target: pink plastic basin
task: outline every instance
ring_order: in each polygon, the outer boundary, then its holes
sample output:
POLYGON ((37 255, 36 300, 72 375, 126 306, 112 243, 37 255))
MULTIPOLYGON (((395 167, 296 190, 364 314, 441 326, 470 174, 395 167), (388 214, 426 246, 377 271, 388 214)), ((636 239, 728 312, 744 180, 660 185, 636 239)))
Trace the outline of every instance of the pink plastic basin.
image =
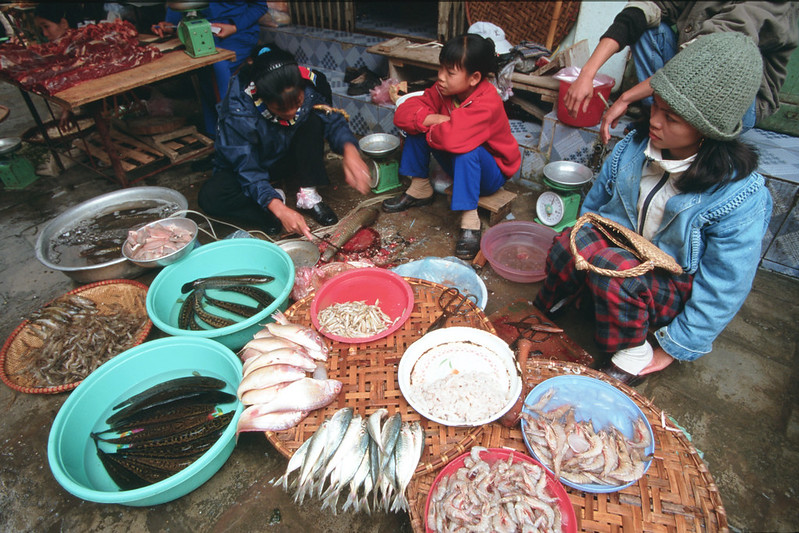
POLYGON ((504 278, 514 282, 528 283, 540 281, 545 278, 545 265, 548 252, 557 233, 553 229, 533 222, 521 221, 508 221, 497 224, 486 231, 481 239, 481 248, 486 258, 496 272, 504 278))

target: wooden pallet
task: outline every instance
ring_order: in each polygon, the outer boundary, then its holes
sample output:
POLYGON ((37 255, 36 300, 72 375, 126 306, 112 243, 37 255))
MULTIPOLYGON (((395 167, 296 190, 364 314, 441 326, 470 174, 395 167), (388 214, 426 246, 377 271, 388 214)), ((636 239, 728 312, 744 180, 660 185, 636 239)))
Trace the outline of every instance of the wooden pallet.
MULTIPOLYGON (((115 147, 123 170, 129 172, 164 158, 164 154, 145 143, 135 138, 115 130, 110 129, 110 140, 115 147)), ((74 142, 74 146, 106 165, 111 166, 112 162, 107 152, 99 133, 95 132, 84 139, 79 139, 74 142)))
POLYGON ((172 163, 180 162, 188 159, 193 158, 213 150, 213 141, 209 138, 199 133, 195 126, 188 126, 173 131, 148 137, 146 142, 161 152, 169 158, 172 163))

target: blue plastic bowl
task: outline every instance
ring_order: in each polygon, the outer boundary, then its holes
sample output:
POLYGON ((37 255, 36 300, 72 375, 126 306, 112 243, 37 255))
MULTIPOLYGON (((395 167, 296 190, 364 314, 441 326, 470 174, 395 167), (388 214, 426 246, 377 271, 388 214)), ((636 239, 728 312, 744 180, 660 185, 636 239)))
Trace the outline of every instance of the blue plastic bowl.
MULTIPOLYGON (((290 256, 277 245, 257 239, 229 239, 200 246, 179 262, 164 268, 155 278, 149 288, 146 299, 147 312, 156 327, 167 334, 201 338, 210 338, 220 342, 232 350, 237 350, 244 346, 264 324, 271 321, 270 315, 277 310, 285 311, 294 282, 295 270, 290 256), (275 300, 272 304, 247 320, 222 309, 211 309, 213 314, 236 320, 235 324, 220 328, 211 328, 195 331, 178 329, 178 316, 181 305, 187 295, 181 293, 181 286, 198 278, 226 275, 239 275, 244 274, 266 274, 274 277, 275 281, 257 286, 271 293, 275 300)), ((250 305, 255 305, 248 297, 227 291, 222 299, 250 305)))
MULTIPOLYGON (((650 434, 651 444, 645 449, 648 455, 654 454, 654 436, 650 425, 641 409, 626 395, 611 385, 602 381, 588 376, 565 375, 551 378, 540 383, 528 393, 524 403, 533 405, 551 388, 555 388, 555 393, 543 410, 548 410, 567 404, 574 406, 576 421, 592 420, 593 427, 597 431, 611 424, 618 428, 628 439, 633 437, 633 422, 638 418, 643 419, 650 434)), ((620 485, 582 484, 574 483, 561 477, 560 482, 568 486, 585 492, 596 493, 607 493, 619 491, 638 482, 636 481, 620 485)), ((536 455, 527 438, 527 421, 522 419, 522 430, 525 444, 531 454, 546 467, 544 461, 536 455)), ((645 463, 644 475, 649 468, 651 460, 645 463)), ((525 408, 524 412, 531 412, 525 408)))
POLYGON ((207 452, 186 468, 164 480, 145 487, 122 491, 113 481, 98 458, 90 433, 108 428, 105 421, 112 412, 112 407, 124 399, 166 380, 187 376, 194 372, 224 380, 228 384, 223 390, 234 395, 241 379, 242 364, 232 351, 216 341, 200 338, 170 337, 144 343, 118 355, 95 370, 72 392, 57 414, 49 435, 47 452, 49 464, 55 478, 64 489, 81 499, 102 503, 112 503, 133 506, 150 506, 174 500, 196 489, 213 476, 230 456, 235 445, 235 430, 244 405, 236 401, 221 407, 224 411, 236 408, 234 417, 219 439, 207 452))

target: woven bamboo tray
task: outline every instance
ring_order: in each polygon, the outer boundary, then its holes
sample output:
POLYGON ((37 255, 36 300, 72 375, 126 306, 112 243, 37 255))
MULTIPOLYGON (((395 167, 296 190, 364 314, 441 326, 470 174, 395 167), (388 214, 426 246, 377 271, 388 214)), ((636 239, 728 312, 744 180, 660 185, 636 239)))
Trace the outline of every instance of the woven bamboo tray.
MULTIPOLYGON (((426 433, 426 446, 416 471, 417 475, 435 471, 468 449, 478 440, 483 427, 466 428, 444 426, 422 417, 410 406, 401 393, 397 379, 397 366, 407 347, 422 336, 427 328, 441 313, 438 303, 439 296, 446 286, 424 280, 405 277, 414 290, 415 301, 414 308, 409 318, 397 332, 382 339, 363 344, 351 344, 329 341, 328 377, 343 381, 342 389, 336 400, 325 408, 314 411, 296 427, 282 432, 266 432, 267 439, 286 457, 290 457, 318 428, 322 422, 343 407, 352 407, 358 415, 367 416, 379 408, 387 408, 390 416, 399 411, 403 421, 419 421, 426 433)), ((447 326, 468 326, 496 333, 490 322, 479 307, 467 299, 468 313, 450 319, 447 326)), ((314 294, 312 293, 288 308, 285 313, 291 321, 311 325, 310 307, 314 294)))
MULTIPOLYGON (((465 4, 469 25, 483 20, 495 24, 504 30, 506 38, 512 45, 516 45, 523 41, 528 41, 545 45, 554 17, 555 1, 503 1, 499 2, 487 1, 480 2, 470 1, 465 4)), ((580 7, 580 0, 563 0, 559 17, 554 22, 555 26, 554 37, 552 48, 556 48, 569 31, 576 21, 580 7)))
MULTIPOLYGON (((705 464, 681 430, 670 426, 664 412, 635 390, 599 372, 577 364, 559 361, 546 361, 530 358, 524 370, 525 379, 531 388, 548 378, 566 374, 582 374, 608 382, 627 394, 643 411, 651 425, 655 436, 655 457, 645 476, 635 484, 618 492, 603 494, 587 493, 565 486, 577 517, 577 529, 581 531, 610 532, 690 532, 703 533, 728 530, 726 514, 719 492, 705 464)), ((422 475, 414 475, 408 488, 409 510, 413 530, 418 533, 425 532, 425 508, 427 496, 437 473, 432 472, 422 475)), ((510 429, 493 422, 480 434, 476 444, 487 447, 507 447, 529 454, 525 446, 520 427, 510 429)))
MULTIPOLYGON (((0 378, 7 385, 18 392, 37 394, 54 394, 69 391, 77 387, 81 381, 57 386, 50 386, 37 382, 27 370, 30 365, 29 361, 42 344, 41 339, 34 334, 27 318, 13 331, 4 344, 0 353, 0 378)), ((124 279, 102 281, 83 286, 70 291, 66 295, 78 294, 94 301, 102 315, 110 312, 110 306, 116 304, 126 309, 129 313, 142 319, 141 325, 134 332, 118 332, 122 335, 130 333, 132 340, 127 349, 142 343, 152 329, 152 323, 147 316, 145 302, 147 287, 140 282, 124 279)))

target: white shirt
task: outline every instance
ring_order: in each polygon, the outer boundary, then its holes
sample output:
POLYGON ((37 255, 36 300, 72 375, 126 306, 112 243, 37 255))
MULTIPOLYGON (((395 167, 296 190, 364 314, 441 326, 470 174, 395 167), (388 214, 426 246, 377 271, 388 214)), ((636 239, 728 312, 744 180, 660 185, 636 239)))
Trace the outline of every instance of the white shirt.
POLYGON ((642 170, 642 174, 639 187, 639 197, 637 205, 638 215, 638 226, 637 231, 648 240, 651 240, 660 227, 666 202, 672 197, 682 192, 675 185, 676 181, 695 159, 696 153, 685 160, 664 160, 660 150, 651 146, 651 140, 647 146, 644 153, 647 159, 642 170), (664 183, 663 180, 666 173, 670 174, 664 183))

